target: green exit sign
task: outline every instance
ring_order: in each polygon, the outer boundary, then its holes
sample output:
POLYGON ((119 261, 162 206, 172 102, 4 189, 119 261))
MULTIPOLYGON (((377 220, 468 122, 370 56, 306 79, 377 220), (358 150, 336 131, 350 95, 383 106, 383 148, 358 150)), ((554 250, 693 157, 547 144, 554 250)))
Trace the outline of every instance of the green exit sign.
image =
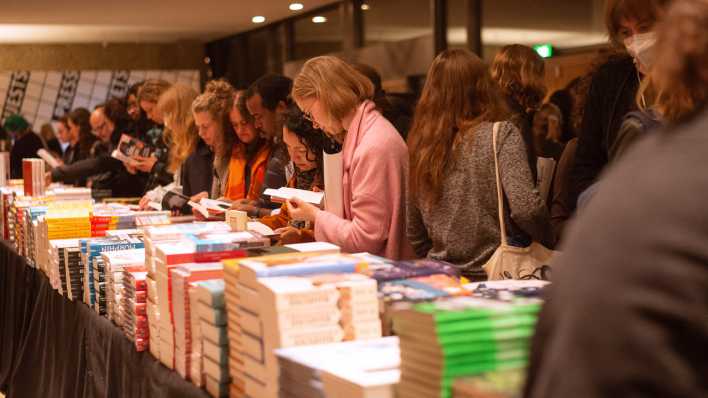
POLYGON ((553 56, 554 49, 552 45, 550 44, 539 44, 541 45, 537 45, 533 46, 533 49, 543 58, 549 58, 553 56))

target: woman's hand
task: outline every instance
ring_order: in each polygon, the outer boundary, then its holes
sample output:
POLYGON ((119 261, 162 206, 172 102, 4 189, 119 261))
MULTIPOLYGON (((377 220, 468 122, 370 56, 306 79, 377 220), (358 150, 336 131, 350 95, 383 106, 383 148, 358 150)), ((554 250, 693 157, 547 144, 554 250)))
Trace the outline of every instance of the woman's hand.
POLYGON ((287 201, 287 205, 288 211, 292 219, 300 221, 314 222, 318 213, 320 210, 319 208, 298 198, 294 197, 287 201))
POLYGON ((201 192, 195 195, 190 198, 190 201, 197 203, 198 203, 204 198, 208 198, 209 196, 208 192, 204 191, 201 192))
POLYGON ((136 156, 137 161, 135 164, 135 168, 140 171, 148 173, 152 171, 153 168, 157 161, 157 157, 151 155, 147 157, 136 156))
POLYGON ((280 243, 284 245, 291 244, 301 243, 301 237, 299 229, 295 228, 291 226, 280 228, 274 231, 275 233, 280 235, 280 243))
POLYGON ((147 197, 149 196, 143 196, 140 200, 138 205, 140 209, 141 210, 145 210, 149 208, 150 198, 147 197))

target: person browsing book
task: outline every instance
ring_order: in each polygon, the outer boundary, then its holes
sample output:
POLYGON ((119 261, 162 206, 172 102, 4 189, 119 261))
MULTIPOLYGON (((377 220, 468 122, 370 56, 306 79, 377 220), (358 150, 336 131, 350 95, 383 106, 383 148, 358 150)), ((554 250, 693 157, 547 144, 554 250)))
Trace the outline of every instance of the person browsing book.
MULTIPOLYGON (((78 108, 70 112, 67 119, 69 129, 68 133, 70 145, 62 157, 62 161, 64 165, 69 165, 91 157, 91 149, 93 145, 98 139, 93 135, 90 120, 91 113, 86 108, 78 108)), ((75 179, 65 179, 64 183, 84 186, 86 182, 86 177, 82 177, 75 179)))
MULTIPOLYGON (((301 110, 292 103, 288 108, 283 129, 283 141, 287 148, 290 158, 294 165, 294 174, 286 186, 293 188, 310 191, 320 191, 324 190, 323 177, 323 149, 327 138, 322 131, 313 127, 311 122, 307 120, 301 110)), ((260 222, 268 226, 281 236, 281 243, 286 244, 310 242, 315 240, 313 227, 307 223, 293 220, 288 211, 287 203, 284 203, 278 214, 260 218, 260 222)))
MULTIPOLYGON (((190 197, 200 192, 210 189, 212 178, 212 171, 213 155, 200 138, 196 128, 191 110, 191 105, 198 93, 190 87, 178 82, 161 95, 157 103, 157 110, 162 116, 165 128, 164 138, 170 145, 168 171, 174 174, 174 183, 181 188, 181 194, 190 197)), ((164 187, 159 187, 147 193, 140 201, 140 207, 146 209, 151 201, 162 202, 162 193, 164 193, 164 187)), ((192 212, 188 205, 175 210, 185 213, 192 212)))
POLYGON ((394 127, 379 113, 371 99, 374 93, 373 85, 368 79, 339 58, 331 56, 323 56, 308 60, 295 80, 292 94, 294 99, 304 114, 313 124, 342 144, 342 192, 343 204, 342 209, 322 210, 297 198, 288 201, 288 211, 293 219, 315 223, 315 237, 317 241, 329 242, 340 246, 344 252, 367 252, 398 260, 412 257, 413 253, 406 236, 405 225, 405 185, 407 176, 408 156, 405 143, 394 127))
MULTIPOLYGON (((224 80, 212 80, 206 84, 205 92, 200 95, 193 101, 191 110, 199 136, 214 154, 213 167, 213 177, 210 190, 200 192, 191 197, 191 201, 198 202, 203 198, 219 199, 224 197, 228 180, 228 172, 231 155, 236 139, 236 135, 230 122, 230 112, 233 106, 234 96, 234 88, 224 80)), ((199 216, 196 211, 195 216, 199 216)))
POLYGON ((501 233, 500 229, 493 144, 493 122, 501 121, 497 139, 500 173, 506 205, 505 219, 512 236, 523 235, 548 244, 551 239, 547 208, 537 192, 526 155, 526 146, 518 128, 507 120, 509 116, 503 97, 489 75, 488 69, 480 58, 466 50, 448 50, 437 56, 430 67, 408 140, 410 155, 410 176, 407 200, 407 234, 418 256, 450 262, 458 266, 463 275, 473 280, 485 280, 486 274, 482 267, 490 258, 499 245, 501 233))
MULTIPOLYGON (((157 106, 160 96, 170 88, 171 84, 163 80, 154 79, 145 81, 138 91, 138 100, 140 107, 155 125, 151 128, 142 136, 138 136, 144 143, 150 146, 152 150, 150 156, 144 157, 138 156, 135 165, 126 165, 127 170, 133 174, 138 171, 148 174, 146 189, 149 190, 161 185, 169 184, 173 179, 173 176, 168 169, 169 155, 169 148, 163 137, 164 125, 164 116, 157 106)), ((143 132, 136 132, 139 134, 143 132)))
POLYGON ((92 146, 89 158, 67 165, 56 168, 48 175, 51 180, 62 182, 68 179, 87 178, 87 184, 97 190, 105 190, 115 197, 136 197, 143 193, 145 185, 145 179, 141 176, 128 173, 122 162, 111 157, 111 153, 117 146, 123 134, 133 135, 132 123, 121 100, 113 97, 105 103, 98 105, 92 113, 89 120, 94 134, 98 139, 92 146))
POLYGON ((236 202, 233 207, 239 210, 245 211, 254 216, 266 216, 274 209, 278 207, 277 203, 272 202, 269 196, 264 194, 265 189, 277 189, 285 185, 290 177, 291 167, 287 151, 282 141, 282 128, 285 116, 284 114, 291 100, 289 96, 292 88, 292 80, 284 76, 275 74, 268 74, 261 77, 248 87, 244 95, 247 111, 253 118, 254 127, 262 132, 271 143, 271 148, 261 193, 260 197, 255 200, 244 199, 236 202))

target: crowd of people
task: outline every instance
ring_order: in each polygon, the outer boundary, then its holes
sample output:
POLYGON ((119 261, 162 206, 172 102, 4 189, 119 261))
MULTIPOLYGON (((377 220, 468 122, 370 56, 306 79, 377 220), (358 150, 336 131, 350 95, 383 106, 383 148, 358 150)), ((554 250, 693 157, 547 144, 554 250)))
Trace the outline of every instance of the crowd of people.
MULTIPOLYGON (((504 237, 512 246, 527 247, 534 241, 555 249, 565 236, 566 224, 601 189, 603 169, 626 155, 637 140, 659 126, 680 123, 698 112, 705 98, 705 87, 671 80, 669 76, 678 66, 659 56, 659 47, 677 36, 668 28, 660 38, 656 32, 669 0, 634 1, 609 0, 605 17, 612 48, 601 52, 590 73, 573 80, 564 90, 546 93, 544 60, 531 48, 513 44, 500 49, 490 66, 466 50, 447 50, 435 57, 414 111, 394 106, 381 88, 381 77, 370 65, 351 65, 336 57, 322 56, 308 60, 294 80, 275 74, 265 75, 242 91, 223 80, 209 81, 201 94, 182 84, 150 79, 132 86, 125 99, 113 98, 91 110, 79 107, 60 120, 56 135, 49 126, 39 135, 32 133, 28 122, 20 114, 8 117, 3 126, 14 138, 11 159, 12 178, 21 177, 21 158, 34 156, 41 147, 53 152, 63 163, 48 174, 48 180, 90 187, 113 197, 143 197, 139 205, 147 209, 155 191, 171 184, 190 200, 219 199, 279 230, 285 242, 314 240, 331 242, 352 253, 365 251, 395 259, 427 257, 457 264, 468 279, 485 279, 483 267, 504 237), (281 206, 263 192, 286 186, 309 190, 325 190, 323 153, 342 153, 342 208, 325 210, 295 198, 281 206), (139 156, 128 164, 111 155, 124 135, 134 137, 152 149, 149 156, 139 156), (503 204, 497 198, 497 180, 502 197, 503 204)), ((168 210, 191 214, 187 205, 168 210)), ((704 70, 697 64, 692 71, 699 76, 704 70)))
MULTIPOLYGON (((189 200, 219 199, 276 230, 284 243, 322 241, 334 243, 347 252, 367 252, 392 259, 429 258, 455 263, 472 282, 487 279, 484 267, 502 240, 520 248, 536 243, 566 252, 554 266, 562 271, 542 318, 538 341, 548 340, 543 353, 535 352, 527 394, 534 396, 571 396, 574 391, 602 391, 604 385, 617 385, 618 374, 595 372, 593 377, 580 377, 589 367, 576 368, 575 377, 564 377, 564 373, 579 356, 598 364, 613 357, 610 350, 633 350, 638 368, 644 360, 661 364, 668 380, 680 364, 678 357, 641 351, 639 341, 657 345, 676 344, 678 354, 691 358, 690 346, 677 340, 707 336, 705 321, 700 331, 685 312, 687 302, 706 304, 706 273, 690 267, 707 256, 702 192, 708 185, 698 167, 706 161, 705 108, 708 97, 708 0, 609 0, 605 10, 610 46, 599 53, 590 71, 555 93, 546 92, 544 60, 531 48, 513 44, 500 49, 490 66, 466 49, 445 50, 432 61, 416 109, 403 109, 385 96, 378 73, 369 65, 351 64, 331 55, 309 59, 294 79, 267 73, 243 90, 224 80, 209 81, 201 94, 184 85, 151 79, 132 86, 125 98, 113 98, 90 110, 78 107, 59 120, 56 135, 48 125, 39 136, 21 115, 8 116, 2 126, 14 141, 11 151, 11 177, 21 178, 22 159, 45 147, 63 163, 48 174, 48 180, 89 187, 113 197, 143 197, 139 205, 146 209, 157 191, 170 184, 189 200), (325 191, 324 156, 341 153, 342 208, 323 209, 296 197, 279 204, 265 194, 266 189, 288 187, 314 191, 325 191), (616 341, 598 340, 581 318, 599 308, 609 309, 602 319, 619 330, 628 318, 647 325, 649 332, 617 333, 616 341), (152 147, 151 154, 128 164, 111 155, 125 134, 152 147), (607 293, 619 288, 617 274, 624 287, 635 288, 636 295, 627 302, 607 293), (657 326, 665 315, 687 329, 675 335, 657 326), (640 293, 652 291, 664 295, 670 305, 661 310, 640 293), (665 261, 664 266, 649 267, 651 252, 665 261), (663 223, 643 226, 649 212, 663 223), (666 276, 664 282, 653 283, 652 275, 666 276), (685 141, 665 131, 682 131, 685 141), (663 149, 672 144, 684 153, 663 149)), ((622 375, 640 383, 618 390, 603 390, 617 396, 656 389, 678 396, 706 380, 673 378, 674 391, 664 390, 657 384, 645 384, 627 367, 622 375)), ((162 204, 166 210, 203 217, 189 206, 162 204)), ((705 311, 692 314, 705 320, 705 311)))

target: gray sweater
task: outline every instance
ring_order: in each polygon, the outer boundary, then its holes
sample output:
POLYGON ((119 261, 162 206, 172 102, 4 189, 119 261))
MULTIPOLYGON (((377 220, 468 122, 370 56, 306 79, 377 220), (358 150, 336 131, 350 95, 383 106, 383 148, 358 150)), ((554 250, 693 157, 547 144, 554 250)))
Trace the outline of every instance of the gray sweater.
MULTIPOLYGON (((432 206, 407 194, 407 235, 418 256, 451 262, 461 268, 463 275, 476 279, 485 278, 486 274, 481 268, 500 244, 500 230, 499 226, 494 161, 492 149, 492 123, 485 122, 465 132, 466 136, 455 151, 456 162, 446 171, 439 201, 432 206)), ((497 143, 501 176, 505 199, 505 217, 508 235, 513 236, 524 232, 536 241, 550 246, 552 239, 548 211, 535 188, 527 159, 525 144, 517 128, 505 121, 499 130, 497 143)))

